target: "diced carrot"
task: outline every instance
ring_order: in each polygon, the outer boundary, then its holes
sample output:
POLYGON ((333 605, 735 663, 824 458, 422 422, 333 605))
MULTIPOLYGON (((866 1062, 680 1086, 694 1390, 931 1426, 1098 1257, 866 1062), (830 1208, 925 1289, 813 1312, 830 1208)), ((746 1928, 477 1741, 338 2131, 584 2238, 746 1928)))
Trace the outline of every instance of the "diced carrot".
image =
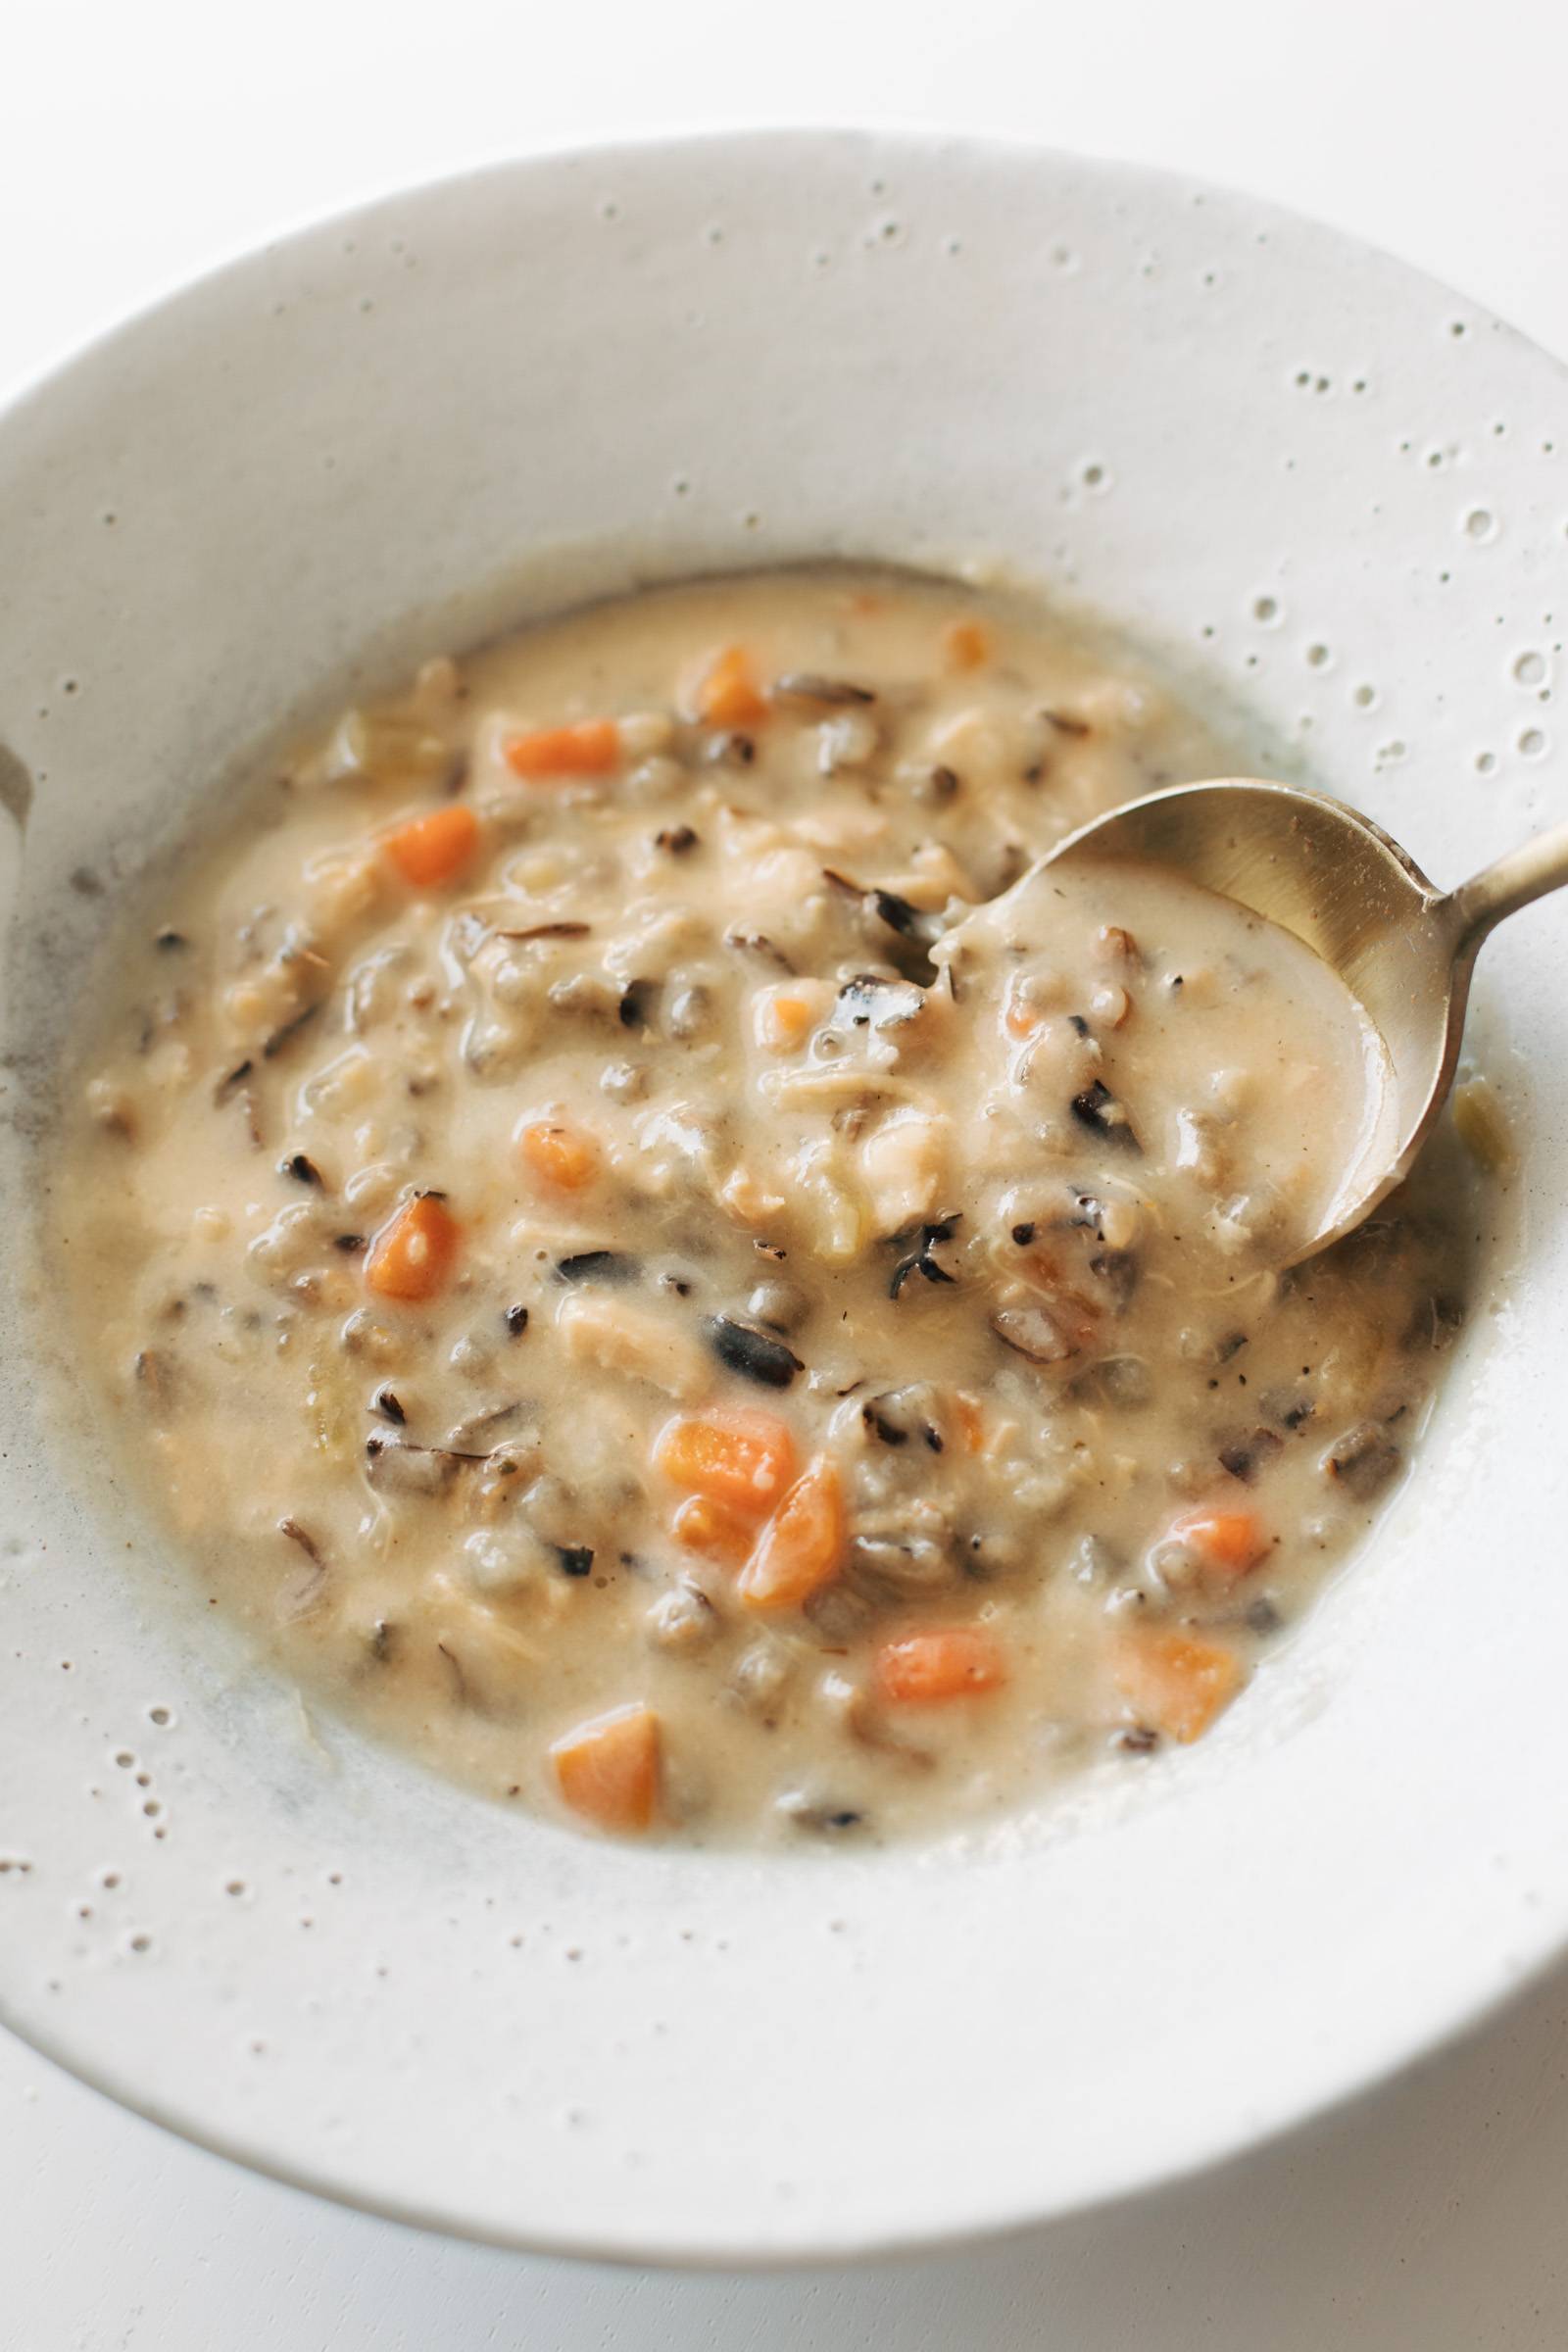
POLYGON ((505 759, 515 774, 529 781, 612 773, 620 766, 623 755, 619 728, 612 720, 595 719, 543 728, 507 737, 503 747, 505 759))
POLYGON ((1006 1663, 999 1643, 987 1631, 975 1626, 946 1626, 905 1635, 880 1646, 875 1661, 876 1684, 882 1696, 891 1703, 931 1703, 989 1692, 1003 1686, 1007 1679, 1006 1663))
POLYGON ((754 1408, 732 1407, 672 1419, 662 1431, 653 1452, 656 1465, 671 1483, 754 1523, 774 1509, 786 1491, 795 1471, 796 1448, 789 1425, 778 1416, 754 1408))
POLYGON ((766 1050, 781 1053, 797 1050, 814 1026, 817 1008, 806 998, 784 988, 766 993, 757 1004, 757 1039, 766 1050))
POLYGON ((646 1831, 652 1824, 657 1806, 662 1742, 659 1718, 647 1705, 631 1704, 585 1722, 553 1743, 549 1752, 561 1793, 567 1806, 605 1830, 621 1833, 646 1831))
POLYGON ((953 1398, 953 1414, 958 1429, 963 1449, 970 1454, 977 1454, 985 1448, 986 1429, 983 1411, 977 1400, 965 1392, 956 1392, 953 1398))
POLYGON ((416 888, 434 888, 454 878, 471 860, 479 840, 479 824, 473 809, 465 804, 447 804, 411 819, 384 836, 381 845, 406 881, 416 888))
POLYGON ((695 695, 696 715, 709 727, 737 728, 756 724, 767 715, 768 706, 757 684, 749 657, 742 647, 732 646, 720 651, 710 664, 695 695))
POLYGON ((1177 1517, 1169 1531, 1170 1538, 1181 1543, 1201 1566, 1224 1577, 1239 1579, 1256 1567, 1271 1547, 1271 1539, 1257 1515, 1250 1510, 1198 1509, 1177 1517))
POLYGON ((991 658, 992 642, 990 631, 980 621, 959 617, 950 622, 943 631, 943 652, 949 668, 960 672, 972 671, 982 666, 991 658))
POLYGON ((799 1607, 839 1572, 845 1547, 846 1526, 841 1481, 829 1457, 818 1454, 790 1489, 763 1529, 736 1587, 741 1598, 755 1610, 772 1610, 799 1607))
POLYGON ((444 1288, 453 1270, 460 1241, 460 1227, 438 1196, 424 1193, 406 1203, 374 1238, 365 1261, 366 1286, 383 1297, 413 1301, 429 1299, 444 1288))
POLYGON ((1141 1723, 1184 1744, 1200 1738, 1235 1696, 1243 1681, 1242 1665, 1232 1649, 1197 1634, 1172 1631, 1128 1633, 1119 1645, 1114 1667, 1116 1685, 1141 1723))
POLYGON ((550 1120, 530 1120, 520 1127, 515 1140, 527 1168, 542 1182, 563 1191, 579 1191, 591 1182, 599 1168, 599 1152, 594 1138, 580 1131, 550 1120))
POLYGON ((678 1543, 723 1564, 737 1567, 743 1564, 752 1546, 754 1531, 751 1525, 707 1494, 692 1494, 678 1505, 671 1522, 671 1531, 678 1543))

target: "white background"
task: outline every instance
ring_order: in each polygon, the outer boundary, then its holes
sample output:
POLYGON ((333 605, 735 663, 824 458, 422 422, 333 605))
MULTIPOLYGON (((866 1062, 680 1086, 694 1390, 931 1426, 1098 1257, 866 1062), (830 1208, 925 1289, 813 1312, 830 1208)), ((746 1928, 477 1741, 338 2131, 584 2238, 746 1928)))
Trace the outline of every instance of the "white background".
MULTIPOLYGON (((271 0, 258 11, 162 0, 0 0, 0 397, 125 312, 231 253, 366 195, 530 147, 741 122, 852 121, 994 129, 1197 172, 1314 212, 1421 264, 1568 352, 1568 14, 1553 0, 796 0, 786 9, 744 0, 271 0)), ((1381 2096, 1219 2177, 1004 2247, 890 2269, 762 2279, 672 2278, 535 2263, 403 2232, 243 2176, 130 2120, 0 2036, 0 2346, 6 2352, 1558 2352, 1568 2341, 1568 1970, 1476 2038, 1381 2096)))

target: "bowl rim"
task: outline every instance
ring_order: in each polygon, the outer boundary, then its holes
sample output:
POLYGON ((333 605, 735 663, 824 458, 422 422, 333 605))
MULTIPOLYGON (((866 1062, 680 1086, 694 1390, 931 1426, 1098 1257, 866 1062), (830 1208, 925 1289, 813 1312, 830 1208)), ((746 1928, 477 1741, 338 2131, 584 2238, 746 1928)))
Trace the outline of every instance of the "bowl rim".
POLYGON ((1470 2049, 1529 2000, 1568 1950, 1568 1931, 1436 2032, 1417 2032, 1379 2066, 1334 2083, 1323 2095, 1260 2128, 1248 2128, 1151 2173, 1127 2167, 1128 2176, 1044 2209, 1023 2206, 989 2221, 867 2233, 847 2242, 799 2240, 742 2250, 727 2241, 521 2229, 511 2231, 469 2224, 427 2204, 358 2193, 341 2180, 303 2163, 286 2163, 246 2147, 242 2134, 204 2131, 156 2100, 118 2085, 111 2071, 78 2064, 52 2037, 15 2024, 0 2003, 0 2029, 69 2078, 135 2118, 229 2166, 345 2211, 420 2234, 538 2259, 575 2261, 620 2270, 677 2275, 750 2277, 862 2269, 1001 2247, 1066 2224, 1128 2212, 1141 2204, 1212 2179, 1313 2129, 1345 2124, 1415 2070, 1470 2049))
MULTIPOLYGON (((1295 2098, 1264 2124, 1239 2119, 1181 2159, 1150 2167, 1136 2158, 1045 2207, 1030 2198, 989 2220, 867 2232, 851 2240, 801 2237, 742 2250, 725 2237, 641 2240, 636 2234, 469 2226, 432 2204, 359 2193, 341 2179, 306 2163, 279 2160, 248 2142, 245 2130, 204 2130, 171 2103, 137 2089, 112 2067, 74 2057, 70 2036, 18 2021, 0 1988, 0 2025, 65 2074, 210 2155, 334 2204, 416 2230, 523 2253, 646 2269, 745 2274, 855 2265, 1002 2242, 1069 2219, 1112 2210, 1219 2172, 1315 2123, 1348 2116, 1416 2065, 1479 2038, 1532 1991, 1568 1952, 1568 1884, 1554 1915, 1544 1901, 1530 1926, 1481 1955, 1470 1990, 1431 2003, 1372 2065, 1341 2050, 1315 2089, 1295 2098)), ((805 122, 668 131, 600 142, 546 144, 391 186, 324 214, 301 216, 259 243, 248 244, 164 290, 25 377, 0 404, 0 441, 70 380, 220 289, 232 290, 281 257, 369 231, 422 199, 507 183, 522 187, 568 172, 603 172, 731 156, 739 169, 762 155, 806 165, 826 149, 897 169, 967 162, 1032 169, 1054 164, 1108 187, 1139 186, 1173 199, 1245 207, 1250 220, 1313 236, 1343 255, 1381 259, 1432 295, 1454 295, 1449 283, 1372 240, 1237 185, 1175 169, 1080 152, 1014 133, 838 122, 805 122)), ((1477 325, 1516 346, 1568 386, 1568 364, 1471 295, 1463 296, 1477 325)))

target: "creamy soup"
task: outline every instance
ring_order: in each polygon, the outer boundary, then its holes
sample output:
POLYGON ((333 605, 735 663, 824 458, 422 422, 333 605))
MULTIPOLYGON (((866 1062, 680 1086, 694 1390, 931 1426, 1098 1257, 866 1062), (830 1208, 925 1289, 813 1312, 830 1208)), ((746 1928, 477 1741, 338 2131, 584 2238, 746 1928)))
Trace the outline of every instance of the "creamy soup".
POLYGON ((625 599, 424 669, 398 700, 353 710, 300 750, 244 823, 168 882, 153 924, 118 952, 114 1021, 97 1036, 56 1165, 52 1228, 75 1333, 114 1436, 214 1595, 241 1614, 307 1684, 488 1792, 622 1834, 853 1839, 925 1827, 1032 1794, 1092 1757, 1136 1759, 1207 1731, 1398 1479, 1462 1305, 1466 1273, 1435 1174, 1328 1255, 1282 1275, 1283 1239, 1323 1208, 1380 1114, 1381 1048, 1322 965, 1273 926, 1151 869, 1030 865, 1085 817, 1139 792, 1233 764, 1158 684, 1031 607, 930 581, 824 570, 725 580, 625 599))

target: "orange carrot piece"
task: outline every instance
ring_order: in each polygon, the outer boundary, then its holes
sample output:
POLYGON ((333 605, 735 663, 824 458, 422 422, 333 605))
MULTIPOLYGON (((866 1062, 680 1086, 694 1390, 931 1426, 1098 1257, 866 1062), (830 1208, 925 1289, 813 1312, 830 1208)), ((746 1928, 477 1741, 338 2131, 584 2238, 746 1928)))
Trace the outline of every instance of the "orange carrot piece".
POLYGON ((987 1631, 975 1626, 946 1626, 908 1634, 881 1645, 875 1663, 876 1684, 883 1698, 892 1703, 935 1703, 989 1692, 1003 1686, 1007 1679, 1006 1662, 999 1644, 987 1631))
POLYGON ((471 860, 479 840, 479 822, 472 808, 463 804, 449 804, 413 817, 383 837, 382 848, 408 883, 419 889, 435 888, 452 879, 471 860))
POLYGON ((1236 1695, 1243 1682, 1243 1668, 1233 1649, 1196 1634, 1172 1631, 1128 1634, 1119 1645, 1114 1667, 1115 1682, 1139 1722, 1184 1744, 1199 1739, 1236 1695))
POLYGON ((553 1743, 549 1751, 560 1792, 569 1807, 601 1828, 617 1833, 644 1832, 652 1825, 657 1807, 662 1743, 659 1718, 647 1705, 633 1704, 586 1721, 553 1743))
POLYGON ((670 1529, 678 1544, 728 1566, 742 1566, 752 1547, 753 1530, 741 1518, 709 1495, 693 1494, 680 1503, 673 1515, 670 1529))
POLYGON ((1023 1040, 1034 1034, 1046 1018, 1043 1010, 1024 998, 1015 994, 1008 997, 1004 1013, 1004 1025, 1009 1036, 1023 1040))
POLYGON ((845 1547, 846 1522, 841 1483, 832 1461, 819 1453, 795 1483, 761 1531, 736 1589, 748 1606, 760 1611, 799 1607, 839 1572, 845 1547))
POLYGON ((711 727, 734 728, 755 725, 766 716, 768 706, 755 680, 751 662, 744 648, 732 646, 722 650, 711 662, 696 694, 696 711, 702 722, 711 727))
POLYGON ((434 1297, 446 1286, 455 1265, 461 1235, 460 1226, 437 1196, 425 1193, 407 1202, 375 1236, 365 1261, 366 1286, 382 1297, 418 1302, 434 1297))
POLYGON ((1197 1509, 1176 1518, 1169 1531, 1170 1537, 1181 1543, 1203 1567, 1224 1577, 1239 1579, 1257 1566, 1272 1546, 1272 1540, 1254 1511, 1224 1509, 1197 1509))
POLYGON ((816 1008, 808 1000, 787 990, 779 990, 768 994, 758 1007, 757 1028, 759 1043, 767 1051, 785 1053, 797 1050, 810 1033, 816 1019, 816 1008))
POLYGON ((502 747, 508 763, 516 775, 529 781, 612 773, 621 765, 623 753, 618 726, 612 720, 599 719, 569 723, 510 736, 502 747))
POLYGON ((542 1182, 562 1191, 578 1191, 589 1185, 599 1168, 598 1147, 590 1136, 556 1122, 537 1120, 525 1123, 517 1133, 516 1142, 526 1166, 542 1182))
POLYGON ((977 619, 959 618, 951 621, 943 631, 943 650, 948 668, 960 672, 972 671, 982 666, 992 656, 991 632, 977 619))
POLYGON ((796 1450, 791 1429, 781 1418, 758 1409, 735 1407, 672 1419, 662 1429, 654 1448, 655 1464, 671 1483, 754 1523, 774 1509, 794 1477, 796 1450))
POLYGON ((983 1409, 976 1398, 964 1392, 956 1392, 953 1400, 954 1417, 958 1429, 964 1450, 972 1455, 983 1451, 987 1434, 983 1409))

